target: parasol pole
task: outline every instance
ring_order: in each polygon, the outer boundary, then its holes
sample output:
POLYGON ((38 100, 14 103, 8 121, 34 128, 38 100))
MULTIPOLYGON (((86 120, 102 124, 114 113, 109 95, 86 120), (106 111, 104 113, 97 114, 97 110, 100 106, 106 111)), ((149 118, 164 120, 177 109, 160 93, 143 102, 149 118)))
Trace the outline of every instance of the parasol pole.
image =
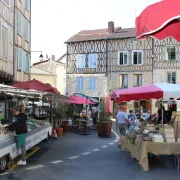
POLYGON ((163 110, 163 97, 161 100, 162 109, 162 113, 161 111, 162 115, 162 126, 163 124, 163 113, 164 115, 163 110))

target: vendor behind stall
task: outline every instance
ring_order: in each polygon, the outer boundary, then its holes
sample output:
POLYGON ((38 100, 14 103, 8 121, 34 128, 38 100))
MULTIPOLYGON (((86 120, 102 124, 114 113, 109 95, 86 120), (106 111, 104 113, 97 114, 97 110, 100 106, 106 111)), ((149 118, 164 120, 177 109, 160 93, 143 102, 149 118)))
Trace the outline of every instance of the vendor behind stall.
POLYGON ((167 123, 166 122, 165 112, 165 108, 161 103, 160 105, 160 109, 159 107, 157 114, 158 112, 158 124, 161 124, 162 122, 162 114, 163 116, 163 124, 167 123))
POLYGON ((17 136, 18 144, 21 150, 21 156, 22 160, 21 160, 16 164, 19 165, 26 165, 26 156, 25 139, 27 131, 27 127, 26 122, 27 118, 24 112, 24 106, 22 105, 19 106, 14 108, 14 112, 17 118, 17 120, 13 123, 7 127, 5 128, 10 131, 15 131, 17 136))

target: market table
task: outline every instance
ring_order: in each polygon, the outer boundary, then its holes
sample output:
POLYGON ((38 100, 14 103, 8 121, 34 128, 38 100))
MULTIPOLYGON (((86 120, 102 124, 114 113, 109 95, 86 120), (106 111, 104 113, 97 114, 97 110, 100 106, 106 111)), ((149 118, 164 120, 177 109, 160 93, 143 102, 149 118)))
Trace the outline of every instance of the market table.
POLYGON ((175 142, 173 143, 161 142, 145 141, 141 141, 138 139, 136 139, 135 144, 131 143, 133 142, 131 141, 126 138, 125 138, 123 146, 123 150, 127 150, 131 153, 131 157, 134 158, 139 161, 140 166, 141 166, 144 171, 148 171, 149 169, 148 153, 151 153, 157 155, 180 155, 180 143, 175 142))

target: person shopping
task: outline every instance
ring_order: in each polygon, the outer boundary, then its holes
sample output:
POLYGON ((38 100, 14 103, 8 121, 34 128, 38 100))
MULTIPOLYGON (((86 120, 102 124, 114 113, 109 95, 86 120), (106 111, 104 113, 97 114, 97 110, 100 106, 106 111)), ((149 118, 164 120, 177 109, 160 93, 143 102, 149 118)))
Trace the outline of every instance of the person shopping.
POLYGON ((124 136, 126 135, 126 130, 128 125, 131 124, 130 121, 127 116, 126 112, 127 108, 126 106, 122 106, 120 111, 118 113, 116 119, 116 126, 117 130, 119 127, 120 135, 120 139, 119 146, 117 147, 121 148, 122 145, 124 140, 124 136))
POLYGON ((16 164, 19 165, 24 165, 28 164, 26 162, 26 151, 25 142, 27 130, 27 125, 26 123, 27 117, 24 112, 24 106, 22 105, 19 106, 14 108, 14 113, 16 116, 17 120, 13 123, 7 127, 5 128, 9 131, 15 131, 15 132, 17 136, 18 146, 20 147, 21 151, 21 160, 16 164))

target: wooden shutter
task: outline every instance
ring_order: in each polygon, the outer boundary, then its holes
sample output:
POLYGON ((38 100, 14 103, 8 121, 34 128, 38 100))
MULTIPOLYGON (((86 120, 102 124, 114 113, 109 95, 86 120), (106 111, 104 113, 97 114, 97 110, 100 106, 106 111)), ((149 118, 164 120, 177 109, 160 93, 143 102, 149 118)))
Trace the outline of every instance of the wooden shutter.
MULTIPOLYGON (((90 92, 91 88, 91 78, 89 76, 88 81, 88 89, 90 92)), ((89 63, 89 62, 88 61, 88 63, 89 63)), ((89 65, 88 64, 88 66, 89 66, 89 65)))
POLYGON ((3 25, 2 28, 2 56, 3 58, 7 58, 6 53, 6 40, 7 42, 6 37, 7 36, 6 31, 3 25))
POLYGON ((94 76, 92 79, 92 90, 95 91, 96 89, 96 78, 94 76))
POLYGON ((79 78, 76 78, 76 89, 78 92, 79 88, 79 78))
POLYGON ((23 50, 20 48, 18 48, 18 70, 22 70, 22 66, 23 56, 23 50))
POLYGON ((28 73, 29 75, 30 71, 30 55, 26 53, 26 73, 28 73))
POLYGON ((84 89, 84 78, 82 76, 80 79, 81 83, 80 84, 80 90, 83 91, 84 89))
POLYGON ((25 0, 25 8, 28 10, 30 10, 30 0, 25 0))
POLYGON ((18 34, 22 35, 22 14, 19 10, 18 13, 18 34))
POLYGON ((22 62, 23 70, 26 74, 26 53, 23 49, 22 55, 23 53, 22 58, 23 56, 22 60, 23 58, 22 62))
POLYGON ((29 41, 29 23, 27 19, 25 22, 25 40, 28 41, 29 41))

